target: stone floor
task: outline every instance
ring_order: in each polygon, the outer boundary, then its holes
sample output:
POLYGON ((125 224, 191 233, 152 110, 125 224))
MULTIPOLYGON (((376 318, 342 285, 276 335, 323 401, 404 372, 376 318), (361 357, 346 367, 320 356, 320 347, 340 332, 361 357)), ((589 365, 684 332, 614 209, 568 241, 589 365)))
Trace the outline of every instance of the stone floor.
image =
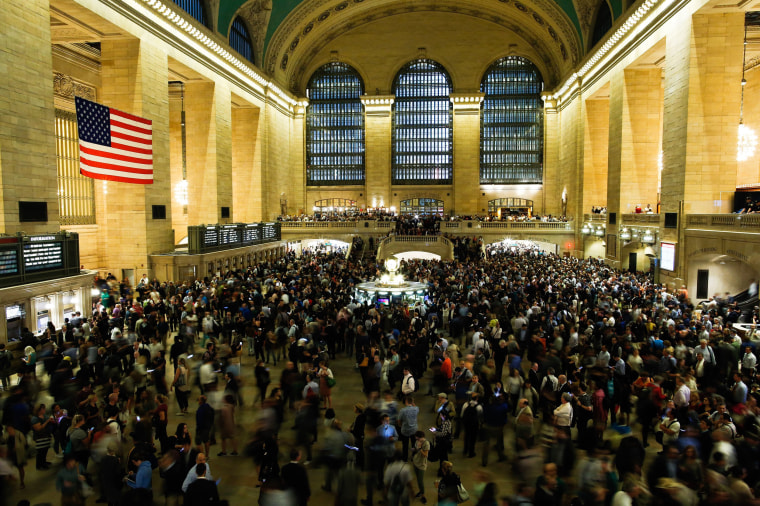
MULTIPOLYGON (((463 484, 471 491, 484 472, 489 480, 496 482, 500 496, 513 494, 515 485, 521 478, 514 465, 513 434, 510 427, 504 435, 508 459, 498 463, 496 453, 492 451, 488 467, 481 466, 482 444, 478 443, 477 458, 467 459, 462 454, 463 443, 461 438, 454 442, 454 452, 450 458, 454 464, 454 470, 461 476, 463 484)), ((241 456, 217 457, 220 445, 212 446, 210 463, 214 478, 222 478, 219 488, 221 497, 228 500, 231 505, 250 504, 258 499, 260 489, 256 487, 257 477, 252 459, 241 456)), ((333 391, 333 405, 337 417, 343 421, 345 427, 349 427, 354 418, 353 404, 365 401, 359 374, 354 368, 352 359, 340 355, 330 366, 338 382, 333 391)), ((15 505, 20 499, 28 499, 32 505, 55 504, 60 503, 60 496, 55 490, 54 477, 61 464, 59 459, 53 459, 52 450, 48 457, 55 465, 48 471, 35 471, 33 459, 27 467, 26 488, 22 490, 15 487, 8 503, 15 505)), ((242 359, 243 393, 245 406, 237 411, 241 450, 244 445, 258 408, 251 405, 256 391, 253 376, 253 359, 245 355, 242 359)), ((426 432, 434 423, 433 407, 435 398, 426 395, 430 381, 430 371, 423 380, 417 396, 417 404, 420 408, 419 428, 426 432)), ((321 489, 325 469, 315 469, 309 465, 308 472, 312 493, 310 504, 320 505, 333 504, 333 495, 321 489)), ((293 413, 288 411, 280 433, 280 465, 287 463, 287 454, 294 440, 293 413)), ((431 463, 424 480, 429 504, 437 503, 433 484, 438 463, 431 463)), ((188 422, 194 434, 194 416, 176 417, 176 403, 172 395, 170 400, 169 421, 170 433, 181 420, 188 422)), ((535 458, 521 460, 523 467, 533 464, 536 469, 527 471, 532 481, 540 470, 541 453, 545 449, 539 449, 535 458)), ((155 495, 154 505, 164 504, 164 498, 160 495, 161 479, 155 470, 153 480, 155 495)), ((271 367, 271 376, 274 382, 278 379, 283 362, 271 367)), ((198 392, 196 388, 190 395, 191 414, 198 392)), ((320 423, 320 441, 314 448, 317 453, 325 429, 324 424, 320 423)), ((648 450, 650 457, 657 451, 659 445, 651 445, 648 450)), ((44 393, 39 401, 49 405, 50 399, 44 393)), ((95 504, 95 498, 88 498, 87 504, 95 504)), ((365 498, 363 485, 359 497, 365 498)), ((541 428, 537 423, 536 431, 540 434, 541 428)), ((608 436, 613 437, 614 432, 608 430, 608 436)))

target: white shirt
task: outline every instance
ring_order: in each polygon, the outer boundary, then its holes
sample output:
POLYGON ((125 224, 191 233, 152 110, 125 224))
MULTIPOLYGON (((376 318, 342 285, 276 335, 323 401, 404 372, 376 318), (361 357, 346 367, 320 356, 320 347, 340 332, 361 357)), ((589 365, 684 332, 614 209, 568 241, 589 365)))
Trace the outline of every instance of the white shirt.
POLYGON ((690 389, 684 384, 678 388, 674 394, 673 401, 676 407, 684 407, 689 405, 690 399, 690 389))
POLYGON ((632 506, 633 502, 632 498, 625 492, 621 490, 621 491, 616 492, 614 496, 612 501, 611 506, 632 506))
MULTIPOLYGON (((182 485, 182 491, 186 492, 189 485, 196 481, 198 478, 196 471, 196 465, 192 466, 188 472, 184 481, 182 485)), ((206 472, 205 477, 209 480, 213 480, 211 473, 210 466, 208 462, 206 462, 206 472)), ((175 463, 176 466, 179 463, 175 463)))

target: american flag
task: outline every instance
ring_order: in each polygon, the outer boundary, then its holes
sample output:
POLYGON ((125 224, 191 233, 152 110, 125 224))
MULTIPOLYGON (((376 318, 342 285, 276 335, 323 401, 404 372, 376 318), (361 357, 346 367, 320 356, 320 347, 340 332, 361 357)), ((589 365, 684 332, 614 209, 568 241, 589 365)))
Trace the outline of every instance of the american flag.
POLYGON ((80 174, 96 179, 139 184, 153 184, 152 121, 119 111, 97 103, 76 97, 75 101, 76 107, 80 153, 80 174))

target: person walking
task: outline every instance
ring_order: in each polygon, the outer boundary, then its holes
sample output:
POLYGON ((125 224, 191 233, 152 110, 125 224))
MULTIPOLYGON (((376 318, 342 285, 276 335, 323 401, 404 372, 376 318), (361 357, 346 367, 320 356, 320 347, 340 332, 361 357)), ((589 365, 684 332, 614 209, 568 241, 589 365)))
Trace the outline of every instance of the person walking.
POLYGON ((419 408, 415 404, 414 398, 409 394, 404 400, 405 407, 399 411, 398 419, 400 426, 400 439, 402 443, 402 456, 404 461, 408 461, 409 444, 417 431, 419 408))
POLYGON ((425 496, 424 475, 428 465, 428 457, 431 446, 429 440, 428 442, 423 431, 415 431, 415 442, 412 451, 412 460, 419 490, 415 497, 420 499, 422 504, 426 504, 427 500, 425 496))
POLYGON ((178 416, 182 416, 186 415, 188 411, 189 377, 189 370, 186 363, 186 359, 183 357, 178 359, 178 364, 176 369, 174 379, 170 388, 174 389, 177 402, 180 410, 177 414, 178 416))

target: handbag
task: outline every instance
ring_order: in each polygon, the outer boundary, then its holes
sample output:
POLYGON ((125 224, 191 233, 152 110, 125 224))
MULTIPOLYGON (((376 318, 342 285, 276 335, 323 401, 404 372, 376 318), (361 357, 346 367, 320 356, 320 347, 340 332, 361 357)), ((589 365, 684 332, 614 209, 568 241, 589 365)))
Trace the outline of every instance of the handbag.
POLYGON ((335 379, 331 377, 327 377, 327 380, 326 380, 328 388, 332 388, 336 385, 336 381, 335 379))
POLYGON ((470 495, 469 494, 465 488, 460 482, 457 487, 457 503, 463 503, 469 500, 470 499, 470 495))

